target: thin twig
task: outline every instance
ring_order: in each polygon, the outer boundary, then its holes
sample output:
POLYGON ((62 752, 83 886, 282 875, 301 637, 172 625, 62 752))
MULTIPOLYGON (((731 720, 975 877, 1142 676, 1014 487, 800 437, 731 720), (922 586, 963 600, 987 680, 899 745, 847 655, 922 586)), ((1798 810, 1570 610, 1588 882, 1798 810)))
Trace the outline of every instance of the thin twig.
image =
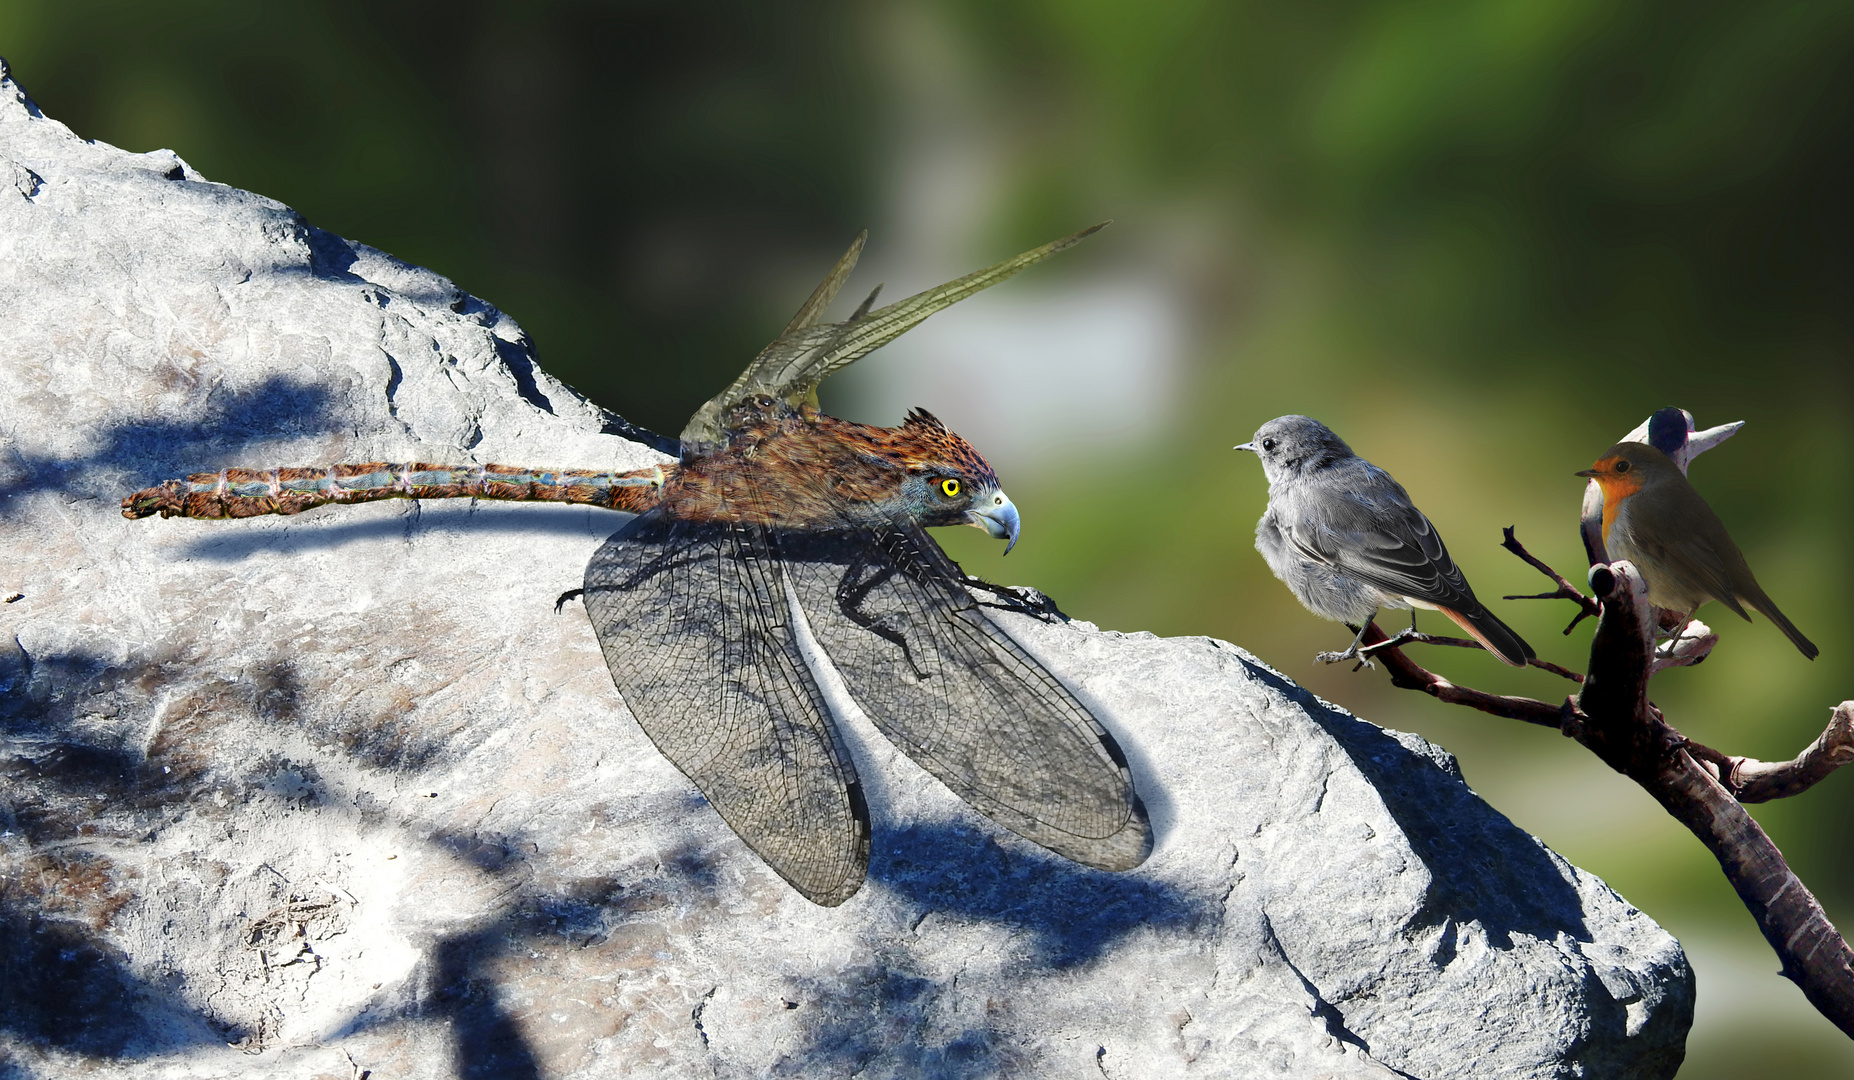
MULTIPOLYGON (((1393 684, 1401 688, 1420 690, 1445 702, 1464 705, 1490 714, 1555 728, 1562 726, 1561 708, 1535 699, 1493 694, 1458 685, 1421 667, 1399 649, 1392 647, 1379 654, 1390 673, 1393 684)), ((1365 630, 1365 645, 1375 644, 1389 640, 1374 622, 1365 630)))
POLYGON ((1578 604, 1579 612, 1562 633, 1566 636, 1585 618, 1598 616, 1601 610, 1600 604, 1577 589, 1565 578, 1549 566, 1529 553, 1522 543, 1516 539, 1514 526, 1503 528, 1503 538, 1502 546, 1532 566, 1557 585, 1557 589, 1552 592, 1541 594, 1506 596, 1502 599, 1569 599, 1578 604))
MULTIPOLYGON (((1472 639, 1427 634, 1411 629, 1405 629, 1373 645, 1362 645, 1356 654, 1361 658, 1369 658, 1385 650, 1399 648, 1405 644, 1425 644, 1460 648, 1485 649, 1484 644, 1472 639)), ((1560 676, 1574 682, 1580 683, 1584 680, 1581 674, 1536 657, 1528 660, 1528 665, 1560 676)))

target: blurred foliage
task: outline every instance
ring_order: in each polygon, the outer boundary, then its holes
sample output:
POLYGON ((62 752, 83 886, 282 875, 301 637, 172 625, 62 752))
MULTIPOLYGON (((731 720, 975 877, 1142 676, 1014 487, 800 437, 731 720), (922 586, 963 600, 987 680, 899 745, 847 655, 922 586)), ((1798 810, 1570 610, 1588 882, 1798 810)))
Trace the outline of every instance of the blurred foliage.
POLYGON ((0 6, 0 48, 36 101, 82 134, 137 150, 172 147, 208 177, 285 201, 319 225, 437 270, 516 315, 565 379, 643 424, 672 432, 765 341, 765 317, 750 300, 790 257, 827 264, 865 220, 870 157, 845 135, 870 123, 849 28, 833 3, 805 0, 779 5, 329 1, 306 5, 191 0, 149 5, 128 0, 0 6))
MULTIPOLYGON (((1047 274, 1075 274, 1176 246, 1197 343, 1178 419, 1149 445, 1098 460, 1050 462, 1010 486, 1030 525, 1011 565, 956 529, 947 546, 977 572, 1045 587, 1074 614, 1112 627, 1225 636, 1363 716, 1437 737, 1489 800, 1686 938, 1754 957, 1763 944, 1707 854, 1638 791, 1562 738, 1390 690, 1382 675, 1316 668, 1310 654, 1342 644, 1344 631, 1302 612, 1249 546, 1266 492, 1257 462, 1226 449, 1279 413, 1314 414, 1399 478, 1439 527, 1484 599, 1540 590, 1545 581, 1497 548, 1501 525, 1576 580, 1578 469, 1661 405, 1686 406, 1703 423, 1750 422, 1692 472, 1777 601, 1824 651, 1809 665, 1772 628, 1706 609, 1724 644, 1704 667, 1662 676, 1656 700, 1687 734, 1733 753, 1787 758, 1817 733, 1831 703, 1854 695, 1849 669, 1854 437, 1854 7, 1845 3, 1589 0, 1123 4, 1102 0, 916 3, 406 3, 16 2, 0 9, 0 51, 48 113, 86 135, 137 150, 171 147, 209 177, 287 201, 319 225, 437 269, 518 317, 551 370, 631 419, 668 432, 761 346, 852 234, 882 210, 884 170, 913 117, 896 84, 924 21, 957 46, 972 98, 1009 152, 980 264, 1109 215, 1118 226, 1047 274)), ((1795 1023, 1776 1027, 1706 1008, 1744 993, 1700 965, 1702 1020, 1725 1030, 1683 1077, 1740 1075, 1732 1061, 1793 1062, 1786 1076, 1839 1075, 1851 1062, 1846 1043, 1791 993, 1795 1023)), ((1843 927, 1854 917, 1854 784, 1839 776, 1805 796, 1754 810, 1843 927)), ((1568 605, 1493 601, 1547 658, 1581 668, 1589 627, 1562 639, 1568 605)), ((1425 658, 1460 682, 1553 699, 1570 686, 1468 654, 1425 658)))

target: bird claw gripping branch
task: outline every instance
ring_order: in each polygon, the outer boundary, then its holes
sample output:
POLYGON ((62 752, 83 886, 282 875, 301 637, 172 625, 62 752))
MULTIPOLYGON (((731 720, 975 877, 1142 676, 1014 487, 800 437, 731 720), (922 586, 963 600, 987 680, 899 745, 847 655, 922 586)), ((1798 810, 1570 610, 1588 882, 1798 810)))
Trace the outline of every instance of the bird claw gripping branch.
POLYGON ((315 506, 393 498, 468 498, 580 503, 636 515, 598 550, 587 567, 582 595, 615 684, 648 737, 690 778, 744 842, 809 900, 838 905, 858 890, 866 872, 871 828, 862 790, 795 627, 802 622, 878 729, 964 800, 1014 832, 1080 863, 1112 871, 1136 867, 1151 850, 1152 833, 1120 746, 1083 703, 985 614, 963 574, 924 529, 966 523, 1014 544, 1020 517, 980 453, 922 409, 893 429, 850 423, 819 413, 815 391, 822 379, 959 301, 1093 234, 1099 225, 893 304, 874 309, 875 293, 840 324, 819 321, 854 266, 867 234, 859 237, 789 323, 732 384, 693 415, 682 433, 680 461, 631 472, 380 463, 204 473, 137 492, 123 501, 124 516, 227 518, 299 513, 315 506))

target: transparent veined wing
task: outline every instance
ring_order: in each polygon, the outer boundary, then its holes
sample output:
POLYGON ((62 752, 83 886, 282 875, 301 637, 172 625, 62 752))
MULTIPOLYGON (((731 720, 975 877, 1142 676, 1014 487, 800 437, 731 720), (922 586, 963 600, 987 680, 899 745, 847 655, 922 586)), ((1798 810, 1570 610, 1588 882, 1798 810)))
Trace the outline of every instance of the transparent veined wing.
POLYGON ((860 785, 793 634, 788 599, 762 530, 752 525, 681 523, 645 513, 614 534, 594 555, 585 572, 584 600, 615 684, 634 716, 660 751, 685 773, 746 844, 805 897, 823 906, 839 905, 861 887, 869 856, 870 824, 860 785))

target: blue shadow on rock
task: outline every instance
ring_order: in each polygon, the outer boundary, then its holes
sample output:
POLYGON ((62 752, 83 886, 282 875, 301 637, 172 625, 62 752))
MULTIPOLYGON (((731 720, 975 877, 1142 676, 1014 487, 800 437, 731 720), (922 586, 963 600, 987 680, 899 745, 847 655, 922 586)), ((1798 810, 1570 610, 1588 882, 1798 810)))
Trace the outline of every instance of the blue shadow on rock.
MULTIPOLYGON (((1029 946, 1021 963, 1031 981, 1039 970, 1054 973, 1089 964, 1142 928, 1183 936, 1210 933, 1221 914, 1219 905, 1133 873, 1116 874, 1087 868, 1024 842, 1001 842, 984 826, 944 820, 876 831, 868 879, 924 914, 999 926, 1022 936, 1029 946)), ((944 1025, 946 985, 922 971, 904 942, 876 942, 869 962, 814 977, 796 979, 785 1008, 795 1010, 803 1044, 774 1063, 774 1076, 903 1075, 947 1080, 1045 1073, 1045 1064, 1010 1031, 983 1025, 949 1029, 944 1025)), ((936 921, 920 932, 935 933, 936 921)))
POLYGON ((185 549, 185 557, 226 564, 262 555, 333 549, 354 543, 403 542, 416 530, 456 530, 477 535, 522 536, 559 536, 586 540, 588 559, 603 539, 623 526, 631 515, 596 508, 546 503, 513 504, 456 499, 421 502, 413 513, 360 521, 344 518, 340 507, 324 507, 309 511, 290 530, 239 528, 237 522, 172 522, 166 527, 198 529, 185 549))
POLYGON ((1216 917, 1215 907, 1173 886, 1128 873, 1113 873, 1091 869, 1024 843, 1007 850, 982 828, 954 822, 935 822, 876 832, 868 878, 926 912, 996 923, 1032 935, 1041 964, 1057 971, 1093 961, 1134 930, 1147 927, 1192 934, 1216 917))
POLYGON ((491 932, 447 937, 436 946, 435 990, 428 1005, 429 1011, 447 1018, 453 1034, 453 1067, 460 1080, 537 1080, 541 1074, 537 1058, 515 1019, 499 1003, 496 982, 484 974, 485 961, 508 947, 503 934, 491 932))
POLYGON ((10 891, 0 899, 0 1030, 23 1040, 98 1059, 136 1059, 198 1046, 218 1045, 239 1040, 243 1033, 219 1026, 172 1000, 165 988, 150 984, 133 974, 121 951, 79 920, 55 917, 10 891))
POLYGON ((801 981, 794 990, 800 999, 784 1003, 801 1018, 804 1046, 776 1060, 768 1073, 776 1077, 854 1076, 873 1075, 917 1077, 935 1080, 978 1080, 997 1076, 1043 1074, 1016 1045, 1020 1041, 1011 1033, 974 1027, 953 1032, 937 1031, 933 1019, 936 1001, 946 987, 912 970, 904 954, 877 963, 832 973, 829 977, 801 981))
POLYGON ((27 1042, 100 1059, 136 1059, 197 1046, 222 1045, 244 1037, 180 1002, 170 988, 135 974, 123 953, 101 931, 133 894, 135 877, 104 854, 112 841, 130 842, 146 834, 152 821, 189 797, 191 785, 184 776, 154 771, 138 749, 86 739, 75 732, 75 711, 110 707, 122 682, 141 675, 82 653, 38 658, 0 654, 0 824, 8 836, 5 862, 0 865, 0 1031, 27 1042))
POLYGON ((1592 940, 1568 863, 1553 857, 1541 843, 1486 803, 1467 786, 1452 756, 1436 747, 1422 753, 1414 736, 1408 746, 1384 729, 1328 706, 1308 691, 1268 668, 1244 661, 1251 674, 1289 697, 1344 750, 1375 790, 1433 878, 1424 908, 1430 924, 1480 922, 1495 947, 1510 948, 1512 933, 1550 941, 1561 931, 1584 943, 1592 940))

